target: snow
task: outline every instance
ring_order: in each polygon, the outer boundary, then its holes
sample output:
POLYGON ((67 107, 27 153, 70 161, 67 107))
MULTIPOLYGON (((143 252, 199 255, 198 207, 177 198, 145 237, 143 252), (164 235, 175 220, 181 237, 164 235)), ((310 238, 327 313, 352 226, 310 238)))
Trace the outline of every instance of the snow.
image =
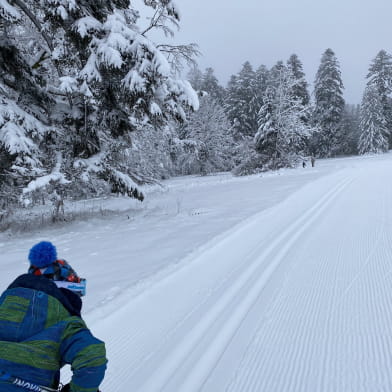
POLYGON ((98 31, 102 28, 102 24, 95 18, 91 16, 87 16, 79 19, 75 22, 75 26, 76 30, 82 38, 85 38, 89 33, 89 31, 94 30, 98 31))
MULTIPOLYGON (((35 145, 31 139, 25 136, 25 132, 22 128, 15 124, 11 122, 6 122, 4 126, 1 127, 0 132, 0 139, 10 153, 13 154, 20 153, 18 152, 30 153, 36 149, 35 145)), ((2 119, 0 118, 1 123, 2 119)))
POLYGON ((67 20, 68 18, 68 13, 66 9, 65 10, 64 6, 60 5, 57 9, 56 11, 59 16, 64 20, 67 20))
POLYGON ((150 106, 150 110, 149 110, 152 115, 162 115, 162 111, 160 107, 157 103, 153 102, 151 102, 150 106))
POLYGON ((109 42, 102 42, 99 46, 97 50, 97 55, 101 62, 102 62, 108 67, 120 68, 123 64, 123 62, 122 57, 120 52, 112 47, 111 47, 109 42))
POLYGON ((191 107, 195 110, 199 110, 199 100, 197 94, 193 89, 189 82, 185 80, 176 80, 173 84, 172 82, 171 88, 179 94, 181 94, 181 99, 185 102, 191 107))
POLYGON ((70 183, 69 182, 69 181, 65 179, 64 174, 61 173, 57 171, 47 175, 40 177, 37 178, 29 183, 26 188, 23 189, 23 193, 25 194, 47 186, 50 182, 58 182, 62 184, 70 183))
POLYGON ((74 77, 68 76, 59 77, 60 83, 59 89, 63 92, 68 93, 72 93, 76 91, 77 91, 77 81, 74 77))
MULTIPOLYGON (((202 391, 248 392, 253 391, 350 391, 363 392, 392 389, 390 370, 392 363, 392 269, 390 262, 392 255, 392 185, 389 179, 392 168, 392 153, 386 155, 316 161, 316 166, 238 178, 225 173, 206 177, 184 177, 165 181, 163 189, 156 187, 145 189, 146 201, 137 208, 125 198, 113 198, 110 202, 117 213, 50 229, 41 229, 29 234, 0 234, 0 248, 2 252, 0 282, 4 288, 17 275, 27 270, 27 250, 40 239, 55 242, 60 257, 66 258, 80 275, 87 278, 89 290, 84 302, 84 317, 94 334, 106 342, 109 360, 107 375, 101 387, 104 392, 135 391, 145 392, 202 391)), ((70 376, 67 369, 63 374, 64 381, 70 376)))
POLYGON ((21 15, 19 11, 14 7, 10 5, 8 1, 4 0, 0 0, 0 13, 4 18, 12 20, 17 20, 21 18, 21 15))
POLYGON ((81 71, 80 73, 81 77, 89 82, 90 82, 94 80, 101 82, 102 78, 97 68, 97 58, 95 53, 92 53, 89 57, 84 67, 81 71))
POLYGON ((146 90, 146 84, 147 80, 141 76, 140 75, 137 70, 132 69, 128 72, 123 81, 124 84, 132 91, 136 93, 137 92, 142 92, 146 90))

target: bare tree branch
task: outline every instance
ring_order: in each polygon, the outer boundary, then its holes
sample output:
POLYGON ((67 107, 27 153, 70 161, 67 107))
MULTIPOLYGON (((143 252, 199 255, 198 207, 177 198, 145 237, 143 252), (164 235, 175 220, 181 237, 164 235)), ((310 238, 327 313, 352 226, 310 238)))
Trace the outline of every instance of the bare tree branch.
POLYGON ((176 72, 181 72, 184 67, 184 63, 190 66, 196 66, 196 57, 202 55, 198 48, 198 44, 193 43, 186 45, 173 45, 161 44, 156 46, 161 52, 165 53, 167 57, 169 62, 172 66, 176 72))
POLYGON ((173 24, 179 30, 179 25, 175 17, 167 14, 167 8, 161 5, 157 7, 154 14, 150 19, 150 25, 140 34, 145 36, 147 32, 153 29, 153 28, 160 29, 164 32, 165 36, 169 36, 174 37, 174 31, 166 25, 169 23, 173 24))

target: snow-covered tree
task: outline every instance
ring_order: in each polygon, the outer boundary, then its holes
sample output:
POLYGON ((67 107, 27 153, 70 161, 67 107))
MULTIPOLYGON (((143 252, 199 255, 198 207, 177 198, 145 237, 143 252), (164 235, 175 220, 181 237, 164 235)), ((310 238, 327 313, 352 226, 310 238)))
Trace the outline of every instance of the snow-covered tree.
POLYGON ((21 0, 14 1, 0 0, 0 21, 3 36, 0 43, 0 51, 3 58, 0 80, 0 94, 3 109, 0 124, 0 149, 4 151, 6 171, 17 166, 22 167, 30 174, 15 180, 26 198, 34 191, 60 180, 73 186, 79 181, 81 188, 96 181, 108 182, 112 188, 132 196, 137 195, 137 172, 115 159, 120 149, 127 149, 130 144, 130 132, 148 126, 163 127, 170 119, 184 120, 187 108, 198 106, 197 96, 188 82, 177 78, 172 71, 174 62, 182 55, 186 61, 196 52, 194 46, 155 45, 147 36, 150 31, 157 28, 170 35, 179 22, 179 11, 171 0, 143 0, 142 4, 153 11, 149 24, 141 28, 139 12, 129 0, 49 0, 45 1, 21 0), (30 170, 32 166, 31 154, 36 158, 35 171, 30 170), (27 29, 35 32, 28 38, 27 29), (11 129, 13 142, 9 143, 11 129))
POLYGON ((255 78, 256 80, 255 85, 255 89, 258 102, 258 106, 260 109, 262 101, 262 98, 268 86, 269 81, 270 77, 270 73, 266 66, 264 65, 260 65, 257 69, 255 73, 255 78))
POLYGON ((213 68, 209 67, 205 69, 205 71, 202 78, 201 90, 206 92, 207 93, 216 101, 221 104, 222 104, 224 99, 225 93, 225 89, 220 85, 218 80, 214 73, 214 72, 213 68))
POLYGON ((207 174, 211 172, 224 171, 230 170, 233 166, 233 139, 231 127, 224 110, 220 104, 211 95, 206 95, 200 99, 200 110, 191 114, 188 121, 180 130, 174 153, 176 166, 181 174, 207 174))
POLYGON ((259 128, 254 139, 256 151, 261 155, 261 161, 264 168, 276 168, 295 165, 300 157, 302 157, 306 150, 306 143, 312 131, 303 119, 303 115, 307 110, 307 106, 304 106, 302 100, 295 95, 294 88, 297 84, 297 80, 292 73, 290 69, 279 63, 271 72, 273 78, 263 97, 263 104, 258 114, 259 118, 259 128))
POLYGON ((343 116, 341 125, 342 133, 341 132, 342 137, 339 144, 339 148, 336 149, 336 153, 339 155, 358 155, 358 146, 360 134, 360 105, 354 105, 346 104, 343 116))
POLYGON ((225 89, 220 85, 218 80, 214 73, 213 68, 209 67, 205 69, 204 74, 197 66, 193 66, 187 75, 188 80, 194 89, 198 92, 199 96, 203 96, 207 94, 216 100, 217 102, 222 104, 224 99, 225 93, 225 89))
POLYGON ((305 74, 303 71, 303 66, 301 62, 296 54, 292 54, 287 62, 287 67, 290 71, 296 83, 294 84, 293 89, 293 98, 297 99, 305 106, 309 104, 310 100, 308 89, 308 84, 305 78, 305 74))
POLYGON ((369 68, 369 71, 367 75, 367 85, 375 85, 382 104, 382 112, 385 119, 385 125, 387 129, 390 146, 392 142, 392 105, 390 100, 390 96, 392 92, 392 56, 382 49, 373 60, 369 68))
POLYGON ((386 152, 388 149, 388 134, 386 126, 386 119, 385 119, 383 103, 377 87, 375 84, 370 84, 366 87, 361 104, 360 125, 361 134, 360 136, 358 148, 360 154, 386 152))
POLYGON ((197 65, 194 65, 189 71, 187 75, 187 79, 195 91, 199 92, 202 90, 203 78, 203 74, 202 72, 197 65))
POLYGON ((240 72, 236 75, 231 77, 228 85, 225 106, 229 119, 234 126, 237 134, 248 136, 254 136, 257 130, 257 113, 259 109, 258 103, 256 77, 255 72, 249 62, 245 62, 240 72))
POLYGON ((324 53, 321 59, 321 63, 318 69, 316 76, 314 89, 315 105, 313 116, 314 124, 319 128, 319 132, 315 136, 313 143, 315 151, 319 156, 330 156, 335 154, 335 149, 338 145, 337 141, 339 138, 340 127, 344 111, 345 102, 343 96, 343 84, 339 64, 337 59, 334 53, 331 49, 327 49, 324 53))
POLYGON ((49 97, 44 88, 44 82, 39 75, 35 73, 27 59, 17 46, 13 38, 16 28, 21 28, 23 14, 8 2, 0 2, 0 24, 2 28, 0 32, 0 186, 1 202, 0 209, 4 209, 11 203, 17 203, 22 187, 36 177, 45 174, 45 157, 43 148, 52 136, 53 129, 49 127, 49 117, 53 102, 49 97))

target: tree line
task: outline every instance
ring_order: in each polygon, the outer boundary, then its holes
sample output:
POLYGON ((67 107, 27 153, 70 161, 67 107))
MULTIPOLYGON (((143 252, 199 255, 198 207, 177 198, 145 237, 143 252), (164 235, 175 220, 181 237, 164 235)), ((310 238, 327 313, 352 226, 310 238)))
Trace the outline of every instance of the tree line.
POLYGON ((237 75, 232 75, 226 87, 220 85, 211 67, 201 72, 195 64, 198 51, 196 44, 170 45, 155 42, 148 36, 157 29, 172 37, 180 22, 180 12, 171 0, 142 0, 141 5, 153 12, 146 25, 142 23, 139 10, 128 0, 51 0, 45 1, 23 0, 0 0, 0 219, 10 213, 14 207, 118 193, 143 200, 140 185, 181 174, 203 174, 230 170, 239 175, 297 165, 306 156, 325 157, 362 153, 375 153, 387 151, 392 144, 391 55, 381 50, 369 67, 366 87, 360 107, 346 104, 343 98, 343 84, 338 60, 331 48, 325 51, 315 78, 314 91, 310 94, 300 59, 294 53, 286 62, 280 61, 269 69, 264 64, 255 69, 246 61, 237 75), (179 76, 185 64, 192 65, 186 81, 179 76))
MULTIPOLYGON (((203 74, 197 67, 189 73, 189 80, 202 97, 200 101, 202 108, 206 99, 203 94, 214 100, 224 112, 229 125, 233 145, 230 149, 233 159, 233 173, 238 174, 246 174, 283 167, 294 167, 306 157, 312 156, 325 158, 349 155, 386 152, 392 145, 392 56, 382 49, 371 62, 366 79, 366 86, 360 106, 346 103, 343 96, 344 87, 339 63, 332 49, 328 49, 322 54, 319 67, 315 76, 314 89, 310 92, 300 59, 295 53, 285 62, 279 61, 269 69, 263 64, 254 70, 250 62, 245 62, 238 74, 231 76, 226 88, 220 86, 212 68, 208 68, 203 74)), ((200 121, 203 111, 193 114, 200 121)), ((191 118, 187 127, 193 127, 191 118)))

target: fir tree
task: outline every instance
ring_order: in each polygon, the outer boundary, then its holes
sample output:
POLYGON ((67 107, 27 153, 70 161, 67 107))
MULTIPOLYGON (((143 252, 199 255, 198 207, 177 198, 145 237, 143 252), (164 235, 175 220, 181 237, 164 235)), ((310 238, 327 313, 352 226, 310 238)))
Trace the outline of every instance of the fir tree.
POLYGON ((296 83, 293 87, 293 98, 297 99, 305 106, 309 104, 310 100, 308 89, 308 84, 305 78, 305 75, 303 71, 303 67, 301 62, 296 54, 292 54, 287 62, 287 66, 291 73, 296 83))
POLYGON ((197 65, 194 65, 190 70, 187 75, 187 79, 190 83, 194 90, 200 93, 202 89, 203 79, 203 74, 201 70, 199 69, 197 65))
POLYGON ((375 85, 382 104, 382 112, 385 119, 385 124, 387 129, 390 146, 392 142, 392 106, 389 97, 392 91, 392 56, 388 54, 385 50, 381 50, 373 60, 369 68, 369 71, 367 75, 367 85, 375 85))
POLYGON ((360 105, 352 105, 346 104, 342 120, 342 124, 341 129, 343 130, 342 135, 340 142, 340 148, 336 150, 339 155, 358 155, 358 146, 360 134, 360 105))
POLYGON ((127 149, 131 143, 130 132, 146 126, 162 127, 172 119, 184 121, 187 108, 198 106, 197 96, 187 81, 180 80, 173 76, 173 61, 183 54, 185 60, 195 54, 194 47, 155 45, 147 36, 152 29, 161 28, 167 34, 173 34, 172 27, 178 27, 179 13, 173 2, 165 0, 145 0, 141 3, 155 12, 148 25, 143 30, 139 25, 139 11, 127 0, 99 1, 55 0, 42 1, 24 0, 12 1, 0 0, 0 22, 4 38, 0 44, 3 57, 0 96, 3 105, 7 105, 12 115, 2 117, 2 133, 13 131, 13 148, 9 144, 10 137, 6 135, 0 139, 0 149, 4 151, 5 171, 14 166, 24 169, 25 177, 18 177, 18 190, 26 199, 41 187, 47 194, 56 184, 68 185, 69 190, 82 189, 97 181, 96 189, 101 189, 100 181, 107 182, 111 187, 131 196, 137 195, 138 174, 115 158, 120 149, 127 149), (28 30, 35 32, 26 40, 28 30), (25 146, 16 152, 16 145, 25 146), (22 165, 12 165, 17 159, 22 165), (31 56, 32 46, 37 55, 31 56), (31 170, 34 163, 37 170, 31 170))
POLYGON ((207 67, 202 77, 201 90, 207 92, 213 99, 219 103, 223 103, 225 93, 225 89, 219 84, 218 80, 215 75, 214 72, 213 68, 209 67, 208 69, 207 67))
POLYGON ((54 130, 49 127, 50 110, 53 106, 53 102, 44 89, 45 83, 29 64, 28 59, 13 38, 16 30, 23 31, 24 20, 23 15, 17 8, 4 1, 0 3, 0 25, 2 26, 0 40, 0 186, 1 202, 0 209, 7 208, 10 203, 17 203, 21 187, 37 177, 45 173, 45 155, 43 149, 52 136, 54 130))
POLYGON ((314 148, 319 156, 331 156, 335 154, 338 147, 338 142, 341 122, 343 115, 345 103, 343 96, 343 84, 339 64, 334 53, 331 49, 327 49, 323 54, 319 68, 316 75, 314 91, 315 101, 315 106, 313 116, 313 120, 319 131, 313 141, 314 148))
POLYGON ((388 149, 388 143, 386 123, 383 104, 377 86, 370 83, 366 88, 363 97, 361 106, 360 125, 361 134, 360 136, 358 148, 360 154, 386 152, 388 149))
POLYGON ((257 113, 259 109, 258 103, 256 77, 254 70, 249 62, 245 62, 240 72, 236 75, 231 77, 228 85, 225 106, 228 117, 234 126, 238 135, 250 136, 254 136, 257 130, 257 113))

